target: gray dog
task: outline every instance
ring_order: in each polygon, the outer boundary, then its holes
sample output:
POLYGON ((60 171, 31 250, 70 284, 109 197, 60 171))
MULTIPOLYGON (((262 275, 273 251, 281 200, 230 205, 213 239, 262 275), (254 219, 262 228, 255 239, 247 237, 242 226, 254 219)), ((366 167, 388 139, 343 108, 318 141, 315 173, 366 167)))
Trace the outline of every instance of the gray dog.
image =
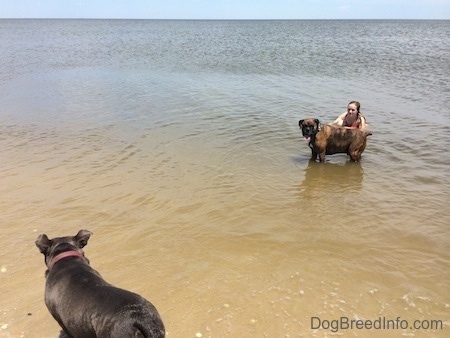
POLYGON ((325 155, 329 155, 337 153, 345 153, 349 155, 352 161, 358 162, 361 158, 361 155, 366 146, 368 136, 373 134, 370 132, 364 131, 357 129, 342 127, 332 126, 325 124, 321 124, 318 119, 308 118, 299 121, 299 126, 305 139, 309 141, 309 147, 311 148, 312 152, 311 160, 316 160, 319 155, 319 162, 325 162, 325 155))
POLYGON ((134 293, 109 285, 90 265, 82 249, 86 245, 92 233, 87 230, 80 230, 76 236, 61 237, 50 239, 44 234, 40 235, 35 243, 45 258, 45 263, 48 269, 46 275, 45 302, 50 312, 60 325, 67 336, 77 338, 113 338, 136 337, 165 337, 165 329, 161 318, 156 309, 149 301, 134 293))

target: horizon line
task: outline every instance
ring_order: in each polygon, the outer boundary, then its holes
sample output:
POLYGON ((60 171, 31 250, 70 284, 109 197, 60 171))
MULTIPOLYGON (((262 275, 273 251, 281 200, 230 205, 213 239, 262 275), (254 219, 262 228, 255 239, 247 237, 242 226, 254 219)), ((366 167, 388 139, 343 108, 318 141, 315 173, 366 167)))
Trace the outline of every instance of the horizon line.
POLYGON ((144 20, 177 21, 325 21, 329 20, 340 21, 368 21, 372 20, 397 21, 450 21, 450 18, 446 19, 417 18, 357 18, 359 19, 351 18, 309 18, 311 19, 303 18, 294 19, 290 18, 262 18, 258 19, 252 18, 229 18, 231 19, 223 18, 119 18, 113 17, 109 18, 103 17, 53 17, 0 17, 0 20, 144 20))

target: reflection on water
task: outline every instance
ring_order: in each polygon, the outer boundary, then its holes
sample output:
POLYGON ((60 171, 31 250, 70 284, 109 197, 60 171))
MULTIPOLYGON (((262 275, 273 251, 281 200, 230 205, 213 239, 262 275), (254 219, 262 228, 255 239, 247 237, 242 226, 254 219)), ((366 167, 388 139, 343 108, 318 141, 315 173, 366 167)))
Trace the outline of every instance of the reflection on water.
POLYGON ((350 161, 346 157, 344 163, 335 163, 327 162, 325 164, 313 161, 309 161, 305 171, 304 178, 300 186, 300 190, 305 194, 313 194, 316 192, 322 191, 322 193, 334 193, 337 191, 341 193, 346 193, 349 191, 359 191, 362 187, 363 178, 364 174, 362 166, 360 162, 357 163, 350 161))

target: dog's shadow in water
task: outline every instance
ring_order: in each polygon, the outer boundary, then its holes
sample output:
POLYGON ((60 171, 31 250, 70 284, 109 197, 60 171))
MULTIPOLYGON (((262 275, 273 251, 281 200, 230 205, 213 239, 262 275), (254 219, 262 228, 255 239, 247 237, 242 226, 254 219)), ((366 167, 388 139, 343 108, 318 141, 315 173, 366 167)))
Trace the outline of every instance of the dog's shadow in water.
POLYGON ((336 191, 340 192, 360 190, 362 187, 364 172, 360 162, 354 162, 349 160, 343 163, 331 163, 333 162, 319 163, 308 159, 307 167, 304 170, 305 174, 302 182, 300 183, 299 188, 302 193, 314 192, 315 191, 331 192, 336 191))

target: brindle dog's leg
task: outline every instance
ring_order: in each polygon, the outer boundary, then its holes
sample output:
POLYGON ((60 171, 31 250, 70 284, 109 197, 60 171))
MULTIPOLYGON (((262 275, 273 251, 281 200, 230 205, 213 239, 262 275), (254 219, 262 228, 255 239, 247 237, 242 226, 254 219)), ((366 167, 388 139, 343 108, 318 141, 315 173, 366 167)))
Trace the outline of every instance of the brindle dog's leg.
POLYGON ((322 163, 326 162, 325 161, 325 159, 326 151, 324 150, 323 152, 319 153, 319 161, 322 163))
POLYGON ((361 158, 361 152, 358 150, 354 150, 349 152, 349 155, 352 161, 357 162, 359 162, 361 158))

